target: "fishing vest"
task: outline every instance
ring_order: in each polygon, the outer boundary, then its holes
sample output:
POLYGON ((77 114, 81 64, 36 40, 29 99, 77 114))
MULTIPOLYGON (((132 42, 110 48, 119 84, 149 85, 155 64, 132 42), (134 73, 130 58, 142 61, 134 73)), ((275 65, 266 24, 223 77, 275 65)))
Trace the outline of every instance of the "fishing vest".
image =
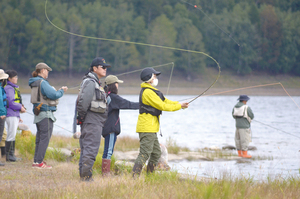
POLYGON ((248 107, 248 105, 244 105, 238 108, 234 107, 233 116, 237 118, 245 118, 247 119, 249 123, 251 123, 251 119, 248 115, 247 111, 248 107))
POLYGON ((22 104, 22 99, 19 88, 14 87, 15 93, 14 99, 15 97, 14 101, 17 103, 22 104))
POLYGON ((139 96, 139 112, 140 114, 144 113, 148 113, 154 116, 158 116, 162 114, 162 111, 155 108, 151 106, 147 105, 142 102, 142 96, 145 89, 150 89, 154 91, 161 99, 163 102, 165 99, 165 98, 163 94, 159 91, 151 88, 142 88, 139 96))
POLYGON ((104 90, 97 81, 91 78, 87 78, 85 79, 84 79, 81 85, 81 89, 83 87, 84 83, 88 80, 93 81, 95 84, 95 92, 94 92, 92 100, 90 106, 89 110, 93 112, 100 113, 105 113, 107 106, 107 100, 106 95, 104 90))
MULTIPOLYGON (((34 82, 30 85, 31 87, 31 103, 35 104, 36 103, 42 103, 49 106, 57 106, 59 102, 59 99, 53 100, 52 100, 48 98, 44 95, 42 94, 41 89, 41 84, 44 80, 41 79, 34 82)), ((55 89, 54 86, 53 88, 55 89)))

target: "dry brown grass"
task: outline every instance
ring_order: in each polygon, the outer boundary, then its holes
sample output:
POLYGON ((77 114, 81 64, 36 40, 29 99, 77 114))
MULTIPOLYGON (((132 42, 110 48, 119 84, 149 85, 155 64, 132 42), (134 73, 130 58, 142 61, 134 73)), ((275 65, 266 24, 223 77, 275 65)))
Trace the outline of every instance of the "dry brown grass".
POLYGON ((140 146, 139 139, 130 137, 129 136, 125 136, 123 137, 119 137, 118 136, 117 141, 115 145, 115 151, 125 151, 138 150, 140 146))
POLYGON ((276 180, 265 182, 255 182, 250 179, 212 179, 209 181, 204 181, 180 180, 179 176, 175 173, 169 172, 157 173, 149 176, 142 174, 140 178, 134 179, 128 174, 108 178, 104 178, 100 175, 94 175, 94 182, 83 182, 79 181, 78 170, 78 165, 71 163, 58 163, 54 161, 49 161, 48 164, 52 165, 54 169, 48 170, 31 169, 31 162, 25 161, 14 163, 7 163, 4 167, 0 167, 1 182, 0 191, 2 199, 7 198, 148 198, 237 198, 267 198, 265 199, 299 198, 300 192, 300 178, 292 178, 285 180, 276 180))

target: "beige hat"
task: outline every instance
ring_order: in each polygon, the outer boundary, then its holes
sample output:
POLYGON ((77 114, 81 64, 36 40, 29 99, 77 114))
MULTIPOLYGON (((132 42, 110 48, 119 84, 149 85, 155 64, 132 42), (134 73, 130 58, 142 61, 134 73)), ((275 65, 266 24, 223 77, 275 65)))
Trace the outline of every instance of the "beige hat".
POLYGON ((0 69, 0 80, 5 79, 6 79, 10 76, 9 75, 5 73, 3 69, 0 69))
POLYGON ((52 70, 47 64, 43 63, 39 63, 36 65, 36 69, 47 69, 48 71, 52 71, 52 70))
POLYGON ((110 75, 106 77, 105 80, 105 84, 108 85, 114 83, 123 83, 123 81, 118 79, 117 77, 113 75, 110 75))

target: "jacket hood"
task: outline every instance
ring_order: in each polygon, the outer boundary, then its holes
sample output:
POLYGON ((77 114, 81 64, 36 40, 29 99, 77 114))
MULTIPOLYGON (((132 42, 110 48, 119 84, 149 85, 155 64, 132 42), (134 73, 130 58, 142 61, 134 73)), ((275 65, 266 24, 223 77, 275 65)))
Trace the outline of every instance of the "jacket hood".
POLYGON ((145 82, 141 83, 141 88, 150 88, 155 90, 159 90, 158 89, 145 82))
POLYGON ((36 76, 38 77, 33 77, 29 79, 29 84, 28 82, 29 86, 34 82, 41 79, 44 80, 46 80, 40 76, 36 76))
POLYGON ((95 80, 100 83, 100 81, 97 75, 93 72, 88 72, 84 77, 83 79, 90 78, 91 78, 95 80))

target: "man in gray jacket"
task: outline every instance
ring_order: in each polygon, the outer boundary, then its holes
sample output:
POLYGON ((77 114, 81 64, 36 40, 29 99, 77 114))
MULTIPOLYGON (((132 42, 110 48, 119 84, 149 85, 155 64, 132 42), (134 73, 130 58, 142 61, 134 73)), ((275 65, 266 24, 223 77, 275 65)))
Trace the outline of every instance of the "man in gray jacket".
POLYGON ((232 111, 232 115, 236 121, 236 128, 235 139, 236 147, 238 151, 238 155, 241 157, 247 158, 251 158, 252 156, 247 154, 249 142, 251 142, 251 132, 250 125, 251 121, 254 117, 254 115, 251 109, 248 105, 246 105, 248 100, 251 99, 246 95, 240 95, 238 99, 239 101, 235 106, 232 111))
POLYGON ((81 127, 80 145, 81 151, 79 163, 79 172, 81 180, 88 181, 92 181, 92 168, 94 164, 99 149, 102 132, 103 127, 107 117, 107 106, 106 95, 104 90, 101 86, 100 82, 100 78, 106 76, 106 69, 111 65, 106 64, 105 60, 101 57, 97 57, 91 62, 90 70, 83 79, 78 97, 76 106, 78 115, 77 116, 77 122, 81 127))

